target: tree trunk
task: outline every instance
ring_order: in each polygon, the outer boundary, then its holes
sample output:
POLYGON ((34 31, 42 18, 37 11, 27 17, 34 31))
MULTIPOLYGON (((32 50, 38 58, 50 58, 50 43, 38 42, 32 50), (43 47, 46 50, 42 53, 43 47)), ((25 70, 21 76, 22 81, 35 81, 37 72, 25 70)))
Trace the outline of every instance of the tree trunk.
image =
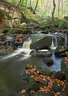
POLYGON ((58 0, 58 16, 59 18, 60 8, 60 0, 58 0))
POLYGON ((26 8, 27 6, 27 0, 26 1, 26 8))
POLYGON ((52 16, 53 28, 54 26, 54 19, 55 9, 56 7, 55 0, 53 0, 53 9, 52 16))
POLYGON ((38 4, 39 0, 37 0, 36 5, 34 11, 35 14, 38 4))
POLYGON ((62 19, 63 17, 63 0, 62 1, 62 19))
POLYGON ((21 2, 21 0, 18 1, 20 2, 16 5, 19 6, 21 2))
POLYGON ((31 9, 31 0, 30 1, 30 11, 31 9))

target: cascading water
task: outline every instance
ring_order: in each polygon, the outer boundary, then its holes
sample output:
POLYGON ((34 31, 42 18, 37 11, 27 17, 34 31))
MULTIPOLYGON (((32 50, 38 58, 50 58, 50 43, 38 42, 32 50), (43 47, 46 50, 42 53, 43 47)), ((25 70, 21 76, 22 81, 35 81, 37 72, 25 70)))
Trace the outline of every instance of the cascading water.
POLYGON ((15 56, 17 56, 21 54, 22 52, 24 56, 23 56, 22 60, 29 58, 31 56, 30 53, 31 52, 30 45, 32 42, 32 40, 30 38, 26 41, 25 41, 22 47, 23 48, 19 48, 16 50, 11 54, 7 56, 2 59, 3 60, 14 57, 15 56))
POLYGON ((52 40, 51 49, 56 49, 57 46, 63 46, 67 47, 67 35, 59 34, 54 34, 52 35, 51 33, 52 40))
POLYGON ((67 47, 67 34, 65 37, 65 47, 67 47))
POLYGON ((51 49, 56 49, 57 45, 58 47, 57 37, 56 36, 52 36, 52 40, 51 49))

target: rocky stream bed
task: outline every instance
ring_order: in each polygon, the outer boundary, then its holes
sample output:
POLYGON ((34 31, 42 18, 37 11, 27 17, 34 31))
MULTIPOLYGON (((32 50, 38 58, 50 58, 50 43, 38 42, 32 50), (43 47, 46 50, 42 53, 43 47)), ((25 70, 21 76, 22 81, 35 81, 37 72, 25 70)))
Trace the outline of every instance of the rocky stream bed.
POLYGON ((0 76, 1 74, 0 85, 1 83, 0 92, 1 96, 67 96, 68 94, 68 57, 67 38, 65 37, 66 35, 62 33, 61 35, 57 34, 58 33, 50 34, 42 34, 42 31, 41 33, 31 34, 11 34, 7 33, 3 34, 4 33, 0 34, 0 76), (60 40, 63 40, 63 43, 61 44, 60 40))

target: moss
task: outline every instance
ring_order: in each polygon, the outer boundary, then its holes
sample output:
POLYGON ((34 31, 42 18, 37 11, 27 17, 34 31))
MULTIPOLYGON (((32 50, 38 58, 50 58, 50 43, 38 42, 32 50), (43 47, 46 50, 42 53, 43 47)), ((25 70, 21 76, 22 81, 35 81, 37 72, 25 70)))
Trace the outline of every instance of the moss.
MULTIPOLYGON (((43 28, 50 28, 52 26, 52 22, 53 22, 51 17, 50 17, 46 19, 46 22, 45 19, 42 23, 41 21, 40 27, 43 28)), ((56 18, 54 19, 55 25, 55 27, 58 27, 58 23, 60 22, 60 19, 56 18)))
POLYGON ((68 26, 68 22, 64 19, 62 19, 59 23, 59 28, 64 28, 62 29, 66 28, 67 30, 68 26))
POLYGON ((62 49, 62 46, 59 46, 55 49, 57 50, 62 49))
POLYGON ((62 71, 65 72, 65 76, 67 83, 68 81, 68 57, 66 57, 62 59, 61 66, 62 71))
POLYGON ((0 9, 0 16, 3 18, 5 18, 5 12, 4 11, 0 9))

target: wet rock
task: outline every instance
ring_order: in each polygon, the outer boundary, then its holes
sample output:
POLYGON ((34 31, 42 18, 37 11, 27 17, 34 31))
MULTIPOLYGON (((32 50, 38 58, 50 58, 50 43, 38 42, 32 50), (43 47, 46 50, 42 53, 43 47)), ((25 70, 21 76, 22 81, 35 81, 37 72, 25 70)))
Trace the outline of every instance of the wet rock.
POLYGON ((30 48, 33 49, 37 49, 37 50, 45 48, 49 48, 52 43, 52 40, 50 36, 41 36, 40 38, 33 43, 31 44, 30 48), (44 42, 45 42, 45 43, 44 44, 44 42))
POLYGON ((43 62, 48 66, 50 66, 54 64, 54 63, 53 59, 49 58, 45 57, 47 58, 43 58, 43 62))
POLYGON ((64 73, 59 71, 60 72, 54 72, 51 77, 53 78, 57 78, 61 80, 64 80, 65 78, 65 74, 64 73))
POLYGON ((29 81, 29 79, 31 75, 32 74, 26 74, 26 72, 23 72, 25 73, 21 76, 22 80, 27 81, 29 81))
POLYGON ((38 70, 40 74, 42 74, 50 76, 53 74, 53 71, 42 67, 40 67, 36 69, 37 72, 38 70))
POLYGON ((35 93, 31 95, 34 96, 54 96, 54 93, 53 92, 49 92, 47 93, 43 91, 40 91, 35 93))
POLYGON ((55 55, 58 57, 64 57, 68 56, 68 52, 67 48, 66 48, 63 46, 59 46, 56 48, 55 55))
POLYGON ((54 92, 59 92, 60 90, 60 93, 62 89, 62 85, 58 82, 54 82, 53 84, 54 92))
POLYGON ((26 91, 25 93, 19 92, 17 96, 30 96, 26 91))
POLYGON ((68 96, 63 92, 58 92, 57 91, 56 96, 68 96))
POLYGON ((29 82, 27 86, 27 90, 26 88, 27 92, 28 92, 32 90, 36 91, 40 90, 40 88, 36 82, 33 78, 29 78, 29 82))
POLYGON ((68 84, 66 87, 66 95, 68 96, 68 84))
POLYGON ((62 71, 65 73, 65 78, 68 83, 68 57, 66 57, 62 59, 61 66, 62 71))
POLYGON ((42 78, 38 80, 39 83, 45 86, 47 86, 49 81, 49 80, 45 78, 45 80, 42 80, 42 78))
POLYGON ((33 56, 44 57, 49 57, 53 54, 49 51, 31 51, 31 53, 29 53, 33 56))

